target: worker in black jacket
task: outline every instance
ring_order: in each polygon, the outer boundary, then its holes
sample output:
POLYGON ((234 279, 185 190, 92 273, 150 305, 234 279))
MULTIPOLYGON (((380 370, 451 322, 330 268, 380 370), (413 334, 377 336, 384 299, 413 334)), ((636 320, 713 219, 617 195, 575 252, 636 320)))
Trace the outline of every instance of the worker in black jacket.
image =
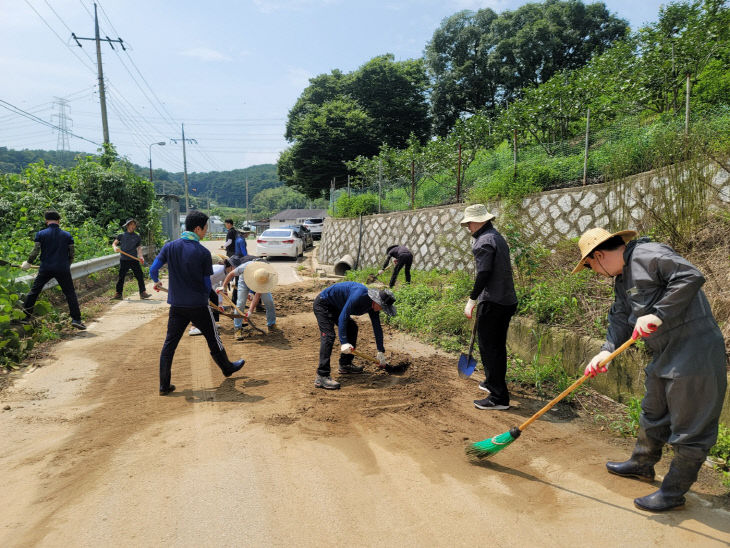
POLYGON ((405 268, 405 277, 406 283, 410 284, 411 280, 410 270, 413 262, 413 255, 407 247, 402 245, 390 245, 386 251, 386 259, 381 270, 378 272, 378 276, 382 274, 387 267, 392 257, 394 263, 394 267, 389 284, 389 288, 393 288, 396 282, 397 277, 401 269, 405 268))
POLYGON ((467 318, 471 318, 477 304, 477 329, 479 350, 486 377, 479 385, 479 389, 489 393, 488 397, 473 402, 476 408, 484 410, 505 410, 509 408, 510 397, 506 381, 507 357, 506 342, 509 323, 517 308, 517 299, 514 286, 509 247, 506 241, 490 222, 495 216, 488 212, 484 205, 476 204, 466 208, 461 224, 467 227, 474 238, 472 246, 476 267, 476 279, 464 311, 467 318))

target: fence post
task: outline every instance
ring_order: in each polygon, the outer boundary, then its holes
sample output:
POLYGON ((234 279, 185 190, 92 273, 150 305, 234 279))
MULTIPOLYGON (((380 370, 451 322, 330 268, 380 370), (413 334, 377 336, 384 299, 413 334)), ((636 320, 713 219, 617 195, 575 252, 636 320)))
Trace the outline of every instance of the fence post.
POLYGON ((411 165, 411 210, 415 209, 415 162, 412 158, 411 165))
POLYGON ((589 142, 589 133, 590 107, 587 108, 586 121, 585 146, 584 151, 584 157, 583 180, 583 186, 585 186, 587 181, 587 165, 589 142))
POLYGON ((381 204, 382 182, 382 158, 380 158, 379 161, 378 185, 378 213, 381 213, 381 204))
POLYGON ((462 146, 460 142, 458 145, 458 154, 457 177, 457 183, 456 198, 456 202, 459 203, 461 195, 461 170, 462 150, 462 146))
POLYGON ((513 164, 514 168, 513 175, 513 181, 516 181, 517 171, 517 144, 516 129, 513 129, 513 164))
POLYGON ((350 174, 348 174, 347 177, 347 182, 348 198, 351 197, 350 177, 350 174))
POLYGON ((685 113, 685 136, 687 136, 689 131, 690 102, 690 75, 691 74, 687 73, 686 78, 686 90, 685 113))

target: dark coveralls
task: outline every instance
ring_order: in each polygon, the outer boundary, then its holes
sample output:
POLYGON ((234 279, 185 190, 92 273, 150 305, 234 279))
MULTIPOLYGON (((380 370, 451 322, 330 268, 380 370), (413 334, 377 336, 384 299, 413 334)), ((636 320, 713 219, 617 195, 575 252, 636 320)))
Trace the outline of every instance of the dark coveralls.
POLYGON ((181 238, 165 244, 150 268, 150 277, 157 283, 159 270, 164 264, 168 264, 169 274, 169 287, 167 301, 170 306, 166 337, 160 355, 159 374, 161 391, 170 388, 172 362, 175 351, 189 323, 199 329, 205 338, 214 361, 224 370, 228 362, 224 347, 217 330, 213 314, 208 305, 211 286, 210 277, 213 273, 211 253, 198 242, 181 238))
POLYGON ((226 239, 227 242, 230 242, 225 249, 227 257, 232 257, 235 253, 235 245, 236 239, 238 235, 238 231, 232 226, 227 232, 226 239))
POLYGON ((517 308, 517 299, 514 287, 509 247, 502 235, 494 228, 491 222, 487 223, 473 235, 472 251, 474 255, 477 275, 470 299, 478 300, 477 311, 477 331, 480 356, 486 375, 485 384, 490 392, 489 399, 498 405, 508 405, 510 397, 506 382, 507 358, 506 342, 509 323, 517 308))
MULTIPOLYGON (((138 283, 139 292, 143 294, 146 290, 143 272, 139 261, 133 259, 124 255, 120 254, 119 276, 116 286, 116 293, 122 294, 124 286, 124 282, 127 271, 131 269, 138 283)), ((137 255, 137 249, 141 244, 141 238, 137 233, 125 231, 124 233, 118 235, 116 239, 119 243, 119 248, 126 253, 136 257, 137 255)))
MULTIPOLYGON (((372 305, 373 301, 368 295, 366 286, 356 282, 339 282, 325 289, 316 297, 313 307, 321 335, 319 362, 317 374, 324 377, 330 376, 330 357, 335 339, 334 325, 338 325, 339 338, 342 345, 349 343, 356 348, 357 344, 358 327, 355 321, 351 319, 352 315, 368 314, 372 325, 377 348, 379 352, 385 352, 383 341, 383 334, 380 319, 380 313, 373 310, 372 305)), ((354 354, 340 354, 339 365, 352 365, 354 354)))
POLYGON ((384 270, 388 265, 392 257, 396 260, 389 284, 389 288, 393 288, 396 282, 397 277, 401 269, 405 268, 405 277, 406 283, 411 283, 411 277, 410 272, 413 261, 413 256, 410 250, 404 246, 396 246, 389 250, 385 261, 382 268, 384 270))
MULTIPOLYGON (((67 301, 71 318, 78 321, 82 320, 77 297, 73 283, 70 268, 74 255, 74 241, 69 232, 60 229, 58 224, 52 223, 46 228, 36 233, 34 241, 40 246, 40 268, 31 288, 24 302, 24 308, 27 315, 31 315, 38 297, 48 281, 55 278, 62 290, 67 301)), ((34 250, 29 258, 29 263, 35 258, 36 250, 34 250)))
POLYGON ((683 494, 696 479, 699 469, 717 438, 719 418, 727 385, 725 366, 726 360, 724 340, 701 286, 706 280, 697 268, 665 244, 650 242, 647 237, 628 242, 624 255, 625 266, 614 282, 615 300, 610 311, 607 339, 601 349, 613 351, 631 336, 637 317, 652 313, 662 320, 662 325, 644 341, 653 358, 646 367, 645 394, 641 404, 640 429, 632 458, 644 463, 654 464, 660 460, 663 445, 668 442, 674 448, 675 456, 664 482, 676 480, 683 494))

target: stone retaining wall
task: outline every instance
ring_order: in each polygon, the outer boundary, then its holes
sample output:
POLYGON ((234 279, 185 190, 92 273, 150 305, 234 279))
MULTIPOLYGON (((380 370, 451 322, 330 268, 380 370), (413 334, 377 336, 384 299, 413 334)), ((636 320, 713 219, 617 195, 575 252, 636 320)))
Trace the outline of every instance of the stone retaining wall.
MULTIPOLYGON (((466 230, 459 225, 464 206, 453 205, 367 216, 360 219, 326 218, 318 256, 320 262, 332 264, 348 253, 357 261, 360 268, 377 266, 384 260, 386 247, 395 244, 405 245, 414 252, 414 267, 418 269, 471 269, 473 262, 470 251, 470 238, 466 230)), ((547 246, 551 246, 566 238, 578 237, 586 228, 594 226, 609 228, 637 228, 646 214, 646 207, 659 199, 657 191, 665 180, 651 172, 630 177, 620 182, 548 191, 528 196, 521 201, 517 215, 525 235, 547 246)), ((730 174, 722 170, 714 170, 713 182, 719 203, 725 208, 730 204, 730 174)), ((488 203, 489 210, 496 215, 495 224, 499 230, 501 203, 488 203)))

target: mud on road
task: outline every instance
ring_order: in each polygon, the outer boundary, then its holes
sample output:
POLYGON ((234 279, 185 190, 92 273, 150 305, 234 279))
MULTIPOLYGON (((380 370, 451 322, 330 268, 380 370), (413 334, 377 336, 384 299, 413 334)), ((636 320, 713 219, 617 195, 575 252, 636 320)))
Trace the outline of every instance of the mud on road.
MULTIPOLYGON (((654 517, 634 508, 631 501, 657 487, 606 475, 603 462, 628 456, 627 443, 602 436, 567 407, 551 411, 505 451, 488 461, 469 461, 463 447, 521 423, 546 402, 529 394, 519 394, 509 412, 479 412, 470 402, 480 396, 476 379, 462 380, 456 376, 455 360, 386 327, 386 346, 391 362, 402 367, 391 375, 366 362, 363 375, 334 375, 343 385, 338 392, 313 388, 320 338, 311 307, 319 288, 312 281, 276 289, 279 332, 263 335, 248 330, 245 341, 234 341, 230 321, 223 319, 221 333, 230 359, 246 358, 245 368, 226 380, 212 362, 202 337, 184 337, 175 356, 172 379, 178 390, 167 398, 157 395, 157 362, 166 326, 166 303, 126 301, 115 306, 85 333, 58 346, 53 358, 3 392, 0 434, 3 438, 0 546, 155 545, 164 542, 177 546, 301 545, 472 545, 478 541, 496 546, 632 545, 721 546, 730 542, 730 515, 719 498, 699 490, 690 495, 687 510, 654 517)), ((359 351, 375 354, 372 331, 366 317, 360 322, 359 351)), ((253 318, 266 325, 262 313, 253 318)))

